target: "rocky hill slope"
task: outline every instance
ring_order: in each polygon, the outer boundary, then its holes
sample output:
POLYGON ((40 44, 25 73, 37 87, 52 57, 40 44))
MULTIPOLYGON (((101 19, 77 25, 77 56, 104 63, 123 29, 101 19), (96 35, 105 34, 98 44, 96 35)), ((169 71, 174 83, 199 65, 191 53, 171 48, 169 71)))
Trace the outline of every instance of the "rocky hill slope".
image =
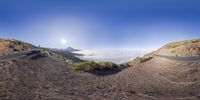
POLYGON ((168 44, 164 46, 158 50, 157 54, 167 55, 178 56, 191 56, 200 55, 200 40, 185 40, 187 41, 183 41, 173 42, 168 44))
POLYGON ((29 50, 35 47, 36 46, 31 45, 31 44, 16 40, 4 39, 0 39, 0 56, 5 55, 6 55, 18 52, 29 50))
POLYGON ((179 55, 186 56, 198 55, 198 49, 194 49, 195 52, 190 52, 191 47, 199 48, 198 41, 192 42, 188 42, 184 41, 184 42, 172 48, 167 48, 165 46, 158 50, 145 56, 140 58, 141 61, 139 61, 132 66, 125 69, 118 73, 106 76, 99 76, 91 73, 85 72, 75 71, 72 67, 71 63, 67 62, 63 59, 54 55, 47 55, 40 52, 31 53, 19 58, 2 61, 0 59, 0 99, 35 100, 71 100, 75 99, 92 100, 96 99, 115 100, 121 100, 123 99, 128 100, 137 99, 141 100, 145 99, 149 100, 150 99, 198 99, 200 98, 200 61, 189 61, 191 62, 183 61, 178 61, 170 59, 162 58, 152 55, 156 53, 167 55, 174 56, 170 50, 179 50, 179 48, 185 48, 185 52, 175 52, 179 55), (166 54, 165 52, 169 50, 166 54), (145 59, 150 58, 152 59, 145 59))

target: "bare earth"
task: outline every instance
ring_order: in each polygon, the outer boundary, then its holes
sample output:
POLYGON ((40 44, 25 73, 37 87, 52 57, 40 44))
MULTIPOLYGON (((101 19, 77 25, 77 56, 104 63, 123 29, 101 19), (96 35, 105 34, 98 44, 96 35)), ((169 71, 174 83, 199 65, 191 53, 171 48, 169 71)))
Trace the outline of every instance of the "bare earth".
MULTIPOLYGON (((72 67, 71 63, 61 58, 54 56, 49 56, 36 52, 29 54, 23 53, 24 56, 19 56, 12 59, 8 59, 10 56, 5 60, 0 60, 0 99, 5 100, 71 100, 131 100, 138 99, 136 100, 163 99, 196 99, 200 99, 200 61, 190 61, 190 62, 174 60, 155 56, 151 59, 133 66, 125 69, 118 73, 104 76, 90 73, 84 72, 75 71, 72 67)), ((177 44, 174 45, 168 49, 177 48, 177 44)), ((187 55, 187 51, 186 53, 182 55, 187 55)), ((193 54, 198 55, 197 52, 193 54)))
POLYGON ((116 74, 107 76, 98 76, 90 73, 78 72, 73 70, 70 64, 67 63, 63 60, 51 57, 44 57, 39 54, 33 54, 35 55, 30 55, 13 60, 7 61, 1 61, 0 66, 0 98, 5 99, 15 99, 19 100, 23 99, 48 100, 61 100, 82 99, 86 100, 91 99, 91 100, 96 99, 120 100, 123 99, 173 99, 198 99, 200 96, 200 76, 199 67, 200 63, 198 62, 193 63, 193 62, 188 63, 186 62, 179 62, 165 59, 157 58, 156 57, 144 63, 126 69, 116 74))
POLYGON ((168 44, 164 46, 158 50, 157 51, 156 53, 159 54, 164 55, 179 56, 191 56, 200 55, 200 41, 199 39, 197 40, 189 40, 183 41, 173 42, 168 44))

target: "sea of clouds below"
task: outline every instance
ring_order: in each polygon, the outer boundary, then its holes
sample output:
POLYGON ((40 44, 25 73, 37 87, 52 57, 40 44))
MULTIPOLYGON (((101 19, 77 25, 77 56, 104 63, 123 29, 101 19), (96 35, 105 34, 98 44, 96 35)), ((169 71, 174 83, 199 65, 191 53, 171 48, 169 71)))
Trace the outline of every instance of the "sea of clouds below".
POLYGON ((85 50, 81 51, 77 51, 73 53, 83 54, 83 56, 78 56, 82 59, 85 59, 86 60, 100 62, 104 61, 107 62, 113 62, 118 64, 133 60, 135 57, 142 56, 150 51, 138 50, 85 50))

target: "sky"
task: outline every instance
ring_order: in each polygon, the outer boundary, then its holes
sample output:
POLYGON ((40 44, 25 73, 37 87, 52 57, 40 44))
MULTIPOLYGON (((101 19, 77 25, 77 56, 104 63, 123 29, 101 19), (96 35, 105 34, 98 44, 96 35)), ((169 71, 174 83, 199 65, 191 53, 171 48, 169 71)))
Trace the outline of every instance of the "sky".
POLYGON ((56 48, 66 48, 69 46, 80 49, 87 50, 126 50, 136 49, 149 50, 156 49, 170 42, 181 40, 196 39, 200 38, 200 0, 0 0, 0 38, 16 39, 31 43, 37 46, 39 45, 43 47, 56 48))

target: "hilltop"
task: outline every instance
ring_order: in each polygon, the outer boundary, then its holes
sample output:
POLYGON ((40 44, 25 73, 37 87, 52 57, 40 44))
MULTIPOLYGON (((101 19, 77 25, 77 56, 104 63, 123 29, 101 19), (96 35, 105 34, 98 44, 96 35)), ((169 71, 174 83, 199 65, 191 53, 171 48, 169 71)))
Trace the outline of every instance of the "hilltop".
MULTIPOLYGON (((47 50, 42 49, 42 50, 35 52, 28 53, 23 56, 19 57, 15 59, 9 59, 5 61, 0 61, 0 99, 15 99, 19 100, 23 99, 40 100, 48 99, 57 100, 66 100, 81 99, 85 100, 102 99, 108 100, 135 99, 194 99, 200 99, 200 61, 179 61, 171 59, 157 57, 155 54, 157 54, 177 57, 181 56, 194 56, 198 55, 198 49, 193 48, 199 48, 199 40, 189 40, 185 41, 171 43, 166 45, 162 47, 158 50, 148 54, 143 57, 137 58, 131 62, 134 63, 129 67, 117 73, 110 75, 102 76, 88 72, 78 71, 73 69, 73 63, 66 61, 67 58, 58 55, 54 52, 47 50), (181 48, 184 50, 181 52, 177 51, 175 56, 171 51, 175 50, 179 50, 181 48), (191 55, 190 53, 190 49, 192 50, 191 55)), ((89 65, 99 65, 93 62, 89 65)), ((77 66, 87 65, 87 63, 82 64, 77 66)), ((105 65, 111 65, 106 63, 105 63, 105 65)))

